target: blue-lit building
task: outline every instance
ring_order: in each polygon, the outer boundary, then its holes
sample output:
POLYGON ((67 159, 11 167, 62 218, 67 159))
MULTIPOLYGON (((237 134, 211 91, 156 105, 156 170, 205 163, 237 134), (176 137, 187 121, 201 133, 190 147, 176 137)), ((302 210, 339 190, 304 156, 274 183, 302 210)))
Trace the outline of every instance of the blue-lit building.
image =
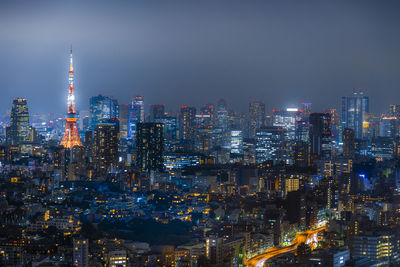
POLYGON ((145 117, 144 108, 144 97, 142 96, 135 96, 131 104, 128 108, 127 137, 132 139, 135 138, 137 123, 144 122, 144 115, 145 117))
POLYGON ((265 127, 261 128, 256 131, 256 149, 255 147, 256 155, 256 163, 262 163, 271 160, 276 161, 280 161, 284 159, 285 150, 284 143, 285 145, 284 138, 284 134, 285 134, 284 130, 280 127, 270 126, 272 127, 265 127))
POLYGON ((393 157, 393 147, 394 143, 392 138, 388 137, 376 137, 372 139, 371 144, 371 156, 378 159, 389 159, 393 157))
POLYGON ((90 116, 89 114, 90 123, 89 121, 90 130, 94 130, 99 123, 104 119, 118 119, 119 117, 119 109, 118 102, 117 100, 110 97, 105 96, 101 95, 97 95, 99 96, 94 96, 90 98, 89 108, 90 116))
POLYGON ((231 140, 230 153, 231 159, 243 158, 243 136, 242 131, 238 130, 234 130, 232 131, 231 132, 231 140))
POLYGON ((296 121, 296 127, 295 131, 296 137, 296 142, 309 142, 310 123, 307 121, 296 121))
POLYGON ((354 130, 356 139, 360 139, 363 138, 363 123, 367 114, 369 111, 369 97, 365 96, 361 90, 360 92, 354 92, 352 96, 346 97, 342 97, 342 129, 349 128, 354 130))

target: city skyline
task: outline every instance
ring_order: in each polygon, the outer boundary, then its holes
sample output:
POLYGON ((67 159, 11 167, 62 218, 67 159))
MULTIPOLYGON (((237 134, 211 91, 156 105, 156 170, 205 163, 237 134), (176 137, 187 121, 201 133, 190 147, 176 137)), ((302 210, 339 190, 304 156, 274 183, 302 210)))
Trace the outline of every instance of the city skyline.
POLYGON ((325 106, 340 108, 340 97, 351 94, 354 88, 363 88, 371 98, 371 112, 382 112, 386 110, 391 100, 400 96, 396 85, 400 83, 399 62, 396 48, 400 42, 394 33, 396 29, 398 3, 389 1, 381 6, 365 0, 361 6, 340 1, 324 5, 311 0, 312 5, 303 5, 256 1, 252 4, 222 1, 215 5, 207 1, 169 7, 166 3, 153 6, 147 3, 111 4, 100 2, 96 7, 78 2, 46 5, 44 0, 35 5, 27 2, 24 8, 15 3, 2 3, 0 22, 13 28, 12 33, 4 28, 0 30, 4 41, 0 53, 5 67, 0 75, 5 93, 0 102, 2 115, 9 109, 9 103, 15 97, 26 97, 30 103, 32 112, 51 112, 62 113, 62 107, 65 103, 65 53, 70 43, 74 43, 76 58, 77 105, 81 111, 88 108, 88 98, 99 93, 115 96, 118 100, 131 98, 135 95, 144 95, 148 104, 165 103, 167 107, 177 107, 183 104, 199 107, 205 103, 213 102, 222 97, 236 110, 246 112, 249 99, 265 101, 267 111, 288 106, 294 103, 313 102, 315 111, 321 111, 325 106), (86 15, 89 8, 93 8, 93 13, 86 15), (44 105, 42 100, 53 99, 44 105), (288 15, 284 20, 280 15, 288 15))
POLYGON ((400 3, 393 1, 247 0, 155 1, 78 1, 0 1, 0 93, 0 266, 24 267, 33 266, 81 267, 98 266, 121 267, 260 267, 281 266, 338 267, 361 266, 400 266, 400 89, 400 37, 398 33, 400 3))

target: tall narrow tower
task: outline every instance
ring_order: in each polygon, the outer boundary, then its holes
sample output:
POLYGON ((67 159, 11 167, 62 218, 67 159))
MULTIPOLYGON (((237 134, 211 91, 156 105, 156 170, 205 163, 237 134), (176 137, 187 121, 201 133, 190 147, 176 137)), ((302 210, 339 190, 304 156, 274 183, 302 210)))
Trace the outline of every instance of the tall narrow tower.
POLYGON ((67 114, 65 129, 64 135, 60 145, 64 146, 66 148, 71 149, 75 146, 82 146, 82 143, 79 137, 77 126, 77 121, 75 116, 76 112, 75 106, 74 87, 74 72, 73 68, 72 49, 71 45, 70 54, 70 58, 69 81, 69 88, 67 114))

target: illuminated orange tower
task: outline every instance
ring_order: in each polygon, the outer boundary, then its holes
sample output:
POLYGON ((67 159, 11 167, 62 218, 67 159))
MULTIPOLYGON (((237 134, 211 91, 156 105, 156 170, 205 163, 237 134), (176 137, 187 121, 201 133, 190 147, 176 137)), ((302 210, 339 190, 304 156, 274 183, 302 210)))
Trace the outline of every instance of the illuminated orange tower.
POLYGON ((75 106, 74 87, 74 72, 73 68, 72 49, 71 45, 70 54, 70 58, 69 81, 69 87, 67 115, 64 135, 60 145, 66 148, 71 149, 75 146, 82 146, 82 143, 79 137, 77 126, 77 121, 75 116, 76 112, 75 106))

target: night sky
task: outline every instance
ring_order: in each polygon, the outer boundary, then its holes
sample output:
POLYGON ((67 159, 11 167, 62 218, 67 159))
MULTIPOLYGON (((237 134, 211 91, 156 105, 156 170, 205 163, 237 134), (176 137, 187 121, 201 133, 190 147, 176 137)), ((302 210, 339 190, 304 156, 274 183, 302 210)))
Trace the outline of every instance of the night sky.
POLYGON ((0 76, 1 84, 0 113, 10 109, 13 97, 27 97, 31 112, 66 112, 68 57, 69 44, 73 43, 76 78, 77 109, 88 109, 88 97, 101 93, 115 96, 121 103, 128 103, 134 94, 144 94, 146 103, 165 103, 168 109, 176 110, 181 104, 200 106, 224 96, 231 107, 239 111, 247 111, 249 99, 264 100, 268 110, 306 101, 313 102, 314 110, 318 111, 325 107, 339 107, 341 96, 350 94, 354 88, 363 88, 370 99, 372 112, 384 112, 391 103, 400 103, 400 4, 395 1, 208 1, 201 0, 162 1, 0 1, 0 76))

